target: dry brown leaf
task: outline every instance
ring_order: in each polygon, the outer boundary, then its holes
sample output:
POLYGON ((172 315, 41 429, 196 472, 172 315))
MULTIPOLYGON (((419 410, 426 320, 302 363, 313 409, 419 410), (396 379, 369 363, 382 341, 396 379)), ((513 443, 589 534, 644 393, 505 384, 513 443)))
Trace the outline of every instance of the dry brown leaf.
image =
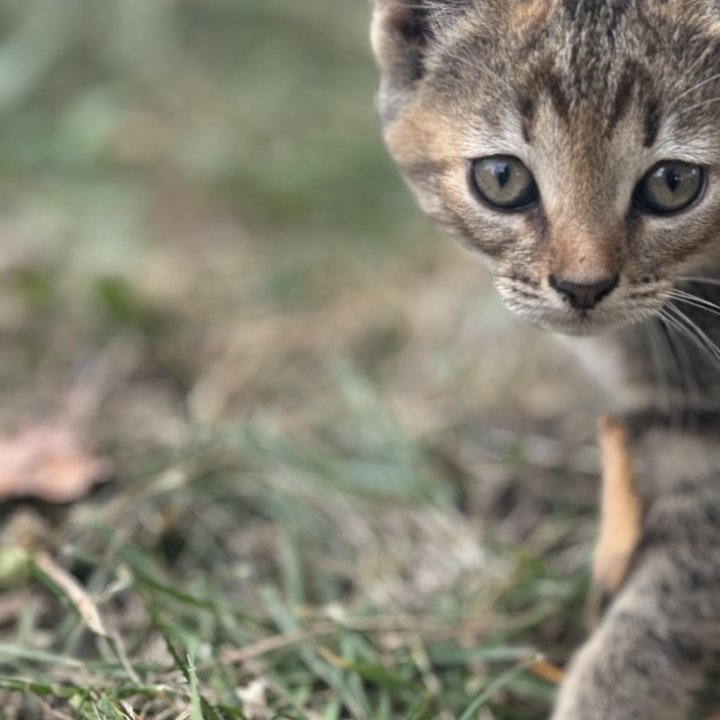
POLYGON ((82 497, 96 483, 108 475, 110 468, 108 461, 88 454, 82 447, 78 431, 71 427, 60 424, 46 425, 36 424, 22 429, 13 435, 0 438, 0 501, 13 497, 34 497, 51 502, 68 502, 82 497))

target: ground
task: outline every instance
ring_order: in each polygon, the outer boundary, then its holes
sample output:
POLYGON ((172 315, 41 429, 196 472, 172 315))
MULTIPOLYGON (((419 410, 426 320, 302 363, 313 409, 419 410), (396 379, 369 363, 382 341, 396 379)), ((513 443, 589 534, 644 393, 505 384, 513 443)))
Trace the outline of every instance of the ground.
POLYGON ((594 417, 604 401, 559 343, 510 316, 497 299, 481 266, 431 229, 416 208, 381 146, 373 108, 375 77, 367 40, 368 6, 359 0, 162 0, 58 0, 33 3, 0 1, 0 208, 0 431, 10 444, 29 431, 70 433, 83 457, 102 459, 104 481, 73 502, 8 499, 0 510, 0 704, 2 718, 232 718, 532 720, 545 717, 555 690, 537 656, 562 665, 582 638, 581 616, 593 539, 598 467, 594 417))

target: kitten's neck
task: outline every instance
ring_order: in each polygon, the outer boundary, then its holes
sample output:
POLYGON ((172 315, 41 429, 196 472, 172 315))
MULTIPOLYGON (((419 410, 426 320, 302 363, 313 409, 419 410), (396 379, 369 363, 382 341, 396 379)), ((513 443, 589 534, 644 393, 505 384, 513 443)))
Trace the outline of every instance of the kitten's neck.
POLYGON ((667 415, 687 415, 705 411, 720 412, 720 267, 713 272, 706 272, 678 286, 679 294, 665 308, 663 318, 655 318, 608 336, 578 340, 573 343, 590 374, 614 399, 614 405, 623 411, 654 410, 667 415))

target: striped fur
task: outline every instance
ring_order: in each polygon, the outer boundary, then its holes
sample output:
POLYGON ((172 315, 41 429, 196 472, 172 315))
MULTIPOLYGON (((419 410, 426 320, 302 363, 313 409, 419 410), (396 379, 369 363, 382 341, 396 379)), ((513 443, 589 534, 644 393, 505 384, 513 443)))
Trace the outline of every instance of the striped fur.
POLYGON ((380 71, 379 111, 386 143, 423 209, 437 225, 483 261, 508 307, 527 320, 559 333, 581 337, 572 341, 594 378, 607 386, 618 405, 635 419, 634 451, 639 461, 644 507, 642 538, 630 576, 599 629, 574 660, 553 720, 679 720, 686 717, 691 695, 720 627, 720 497, 714 486, 720 479, 720 97, 720 3, 716 0, 374 0, 372 40, 380 71), (701 200, 685 212, 656 218, 638 211, 630 202, 637 183, 655 163, 669 158, 707 166, 708 182, 701 200), (537 179, 541 201, 530 212, 500 213, 480 203, 468 184, 471 160, 497 154, 516 155, 537 179), (565 304, 549 283, 553 274, 584 284, 617 273, 619 286, 594 309, 580 311, 565 304))
POLYGON ((717 486, 720 475, 720 419, 716 416, 702 417, 692 436, 673 429, 671 425, 640 414, 629 419, 632 430, 630 452, 636 463, 636 484, 640 495, 643 515, 640 539, 632 558, 628 576, 599 628, 573 660, 552 720, 676 720, 687 719, 707 661, 720 644, 720 496, 717 486))

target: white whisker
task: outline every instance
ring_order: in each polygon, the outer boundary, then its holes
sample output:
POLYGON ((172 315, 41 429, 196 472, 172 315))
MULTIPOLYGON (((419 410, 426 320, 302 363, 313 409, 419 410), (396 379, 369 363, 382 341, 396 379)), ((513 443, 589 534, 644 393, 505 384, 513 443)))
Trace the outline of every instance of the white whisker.
POLYGON ((715 97, 706 99, 698 102, 686 108, 681 109, 683 113, 688 113, 714 103, 720 102, 720 95, 715 97))
POLYGON ((712 314, 720 316, 720 306, 707 300, 679 290, 672 290, 662 295, 663 296, 691 306, 697 309, 704 310, 712 314))
POLYGON ((654 323, 650 322, 639 326, 646 338, 651 362, 654 370, 655 378, 655 385, 657 386, 658 404, 665 405, 668 412, 672 405, 672 396, 670 388, 667 367, 664 361, 664 356, 662 347, 658 339, 658 331, 654 323))
MULTIPOLYGON (((677 381, 685 399, 690 401, 690 407, 698 408, 702 406, 702 396, 698 379, 697 366, 688 352, 685 344, 681 341, 686 335, 683 328, 672 322, 664 321, 659 321, 665 325, 666 331, 664 337, 678 374, 677 381)), ((683 406, 687 407, 687 403, 683 402, 683 406)))
POLYGON ((681 310, 671 303, 668 303, 664 309, 668 311, 673 311, 675 320, 681 322, 688 331, 688 335, 697 339, 699 346, 705 349, 715 361, 720 361, 720 350, 717 346, 699 326, 681 310))
POLYGON ((720 286, 720 279, 716 278, 700 277, 694 277, 682 276, 677 279, 683 282, 686 282, 720 286))
MULTIPOLYGON (((720 81, 720 73, 718 73, 702 80, 674 97, 670 108, 674 108, 677 103, 685 97, 695 92, 706 85, 716 81, 720 81)), ((697 60, 699 62, 705 59, 705 53, 697 60)))

